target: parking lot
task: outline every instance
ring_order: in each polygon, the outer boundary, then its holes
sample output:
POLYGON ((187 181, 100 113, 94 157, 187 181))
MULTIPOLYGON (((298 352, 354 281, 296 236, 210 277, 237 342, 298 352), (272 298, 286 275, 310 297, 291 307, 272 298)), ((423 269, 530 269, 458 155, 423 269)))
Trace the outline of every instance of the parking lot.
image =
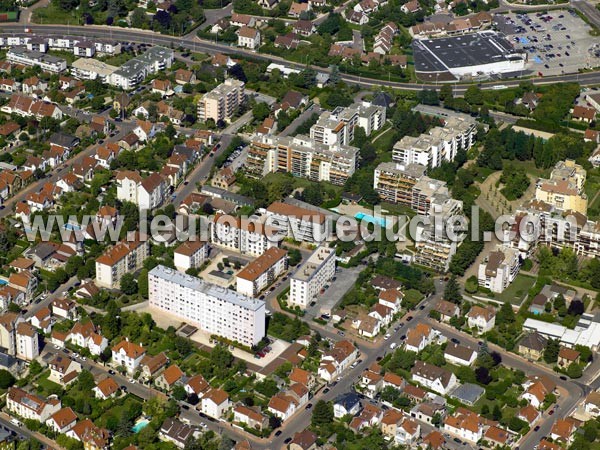
POLYGON ((502 14, 494 16, 494 24, 497 29, 505 34, 514 46, 527 52, 528 56, 528 68, 535 74, 540 76, 559 75, 565 73, 575 73, 584 68, 591 68, 600 66, 600 39, 589 34, 590 28, 576 13, 565 10, 553 10, 547 13, 502 14))

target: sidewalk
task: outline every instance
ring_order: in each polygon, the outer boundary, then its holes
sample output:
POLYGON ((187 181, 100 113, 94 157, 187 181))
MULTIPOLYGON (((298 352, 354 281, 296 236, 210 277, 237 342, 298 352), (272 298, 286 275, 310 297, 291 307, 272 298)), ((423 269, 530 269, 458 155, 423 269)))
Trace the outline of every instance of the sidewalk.
MULTIPOLYGON (((53 440, 52 440, 38 432, 31 431, 23 425, 23 426, 19 428, 25 428, 23 434, 33 437, 51 449, 66 450, 65 448, 60 446, 53 440)), ((0 418, 10 421, 13 418, 5 412, 0 412, 0 418)))

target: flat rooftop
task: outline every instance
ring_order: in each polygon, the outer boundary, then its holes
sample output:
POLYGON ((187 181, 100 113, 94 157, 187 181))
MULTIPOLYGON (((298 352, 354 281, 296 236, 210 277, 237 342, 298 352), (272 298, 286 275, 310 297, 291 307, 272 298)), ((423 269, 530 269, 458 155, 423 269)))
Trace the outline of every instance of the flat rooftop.
POLYGON ((261 300, 252 298, 238 293, 232 290, 204 281, 199 278, 184 274, 176 270, 161 265, 157 265, 149 274, 184 287, 212 297, 220 299, 252 311, 256 311, 265 307, 265 302, 261 300))
POLYGON ((413 40, 412 44, 415 63, 416 72, 444 72, 454 68, 477 66, 513 59, 516 51, 504 35, 493 32, 482 32, 452 37, 448 37, 433 39, 413 40))

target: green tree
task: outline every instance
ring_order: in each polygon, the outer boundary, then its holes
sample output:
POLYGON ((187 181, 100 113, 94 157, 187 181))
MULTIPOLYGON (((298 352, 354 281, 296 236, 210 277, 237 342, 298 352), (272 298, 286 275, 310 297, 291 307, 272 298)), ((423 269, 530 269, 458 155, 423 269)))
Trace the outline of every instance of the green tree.
POLYGON ((138 279, 138 291, 143 297, 147 299, 148 297, 148 270, 144 267, 140 272, 138 279))
POLYGON ((185 388, 181 385, 175 385, 172 391, 172 395, 176 400, 181 401, 186 399, 187 395, 185 388))
POLYGON ((575 363, 571 363, 567 369, 567 375, 571 378, 580 378, 582 375, 582 369, 580 365, 575 363))
POLYGON ((452 274, 445 287, 444 292, 444 299, 453 303, 457 304, 461 304, 463 300, 462 295, 460 290, 460 286, 457 279, 457 275, 452 274))
POLYGON ((252 109, 252 113, 253 117, 256 121, 261 122, 265 119, 270 115, 270 108, 267 104, 263 102, 259 102, 254 105, 252 109))
POLYGON ((6 370, 2 369, 0 371, 0 389, 7 389, 14 384, 16 380, 12 374, 6 370))
POLYGON ((120 289, 124 294, 129 295, 135 294, 138 290, 138 285, 134 275, 130 273, 125 273, 122 277, 120 281, 120 289))
POLYGON ((558 354, 560 350, 560 344, 559 340, 555 339, 548 339, 546 346, 544 350, 543 357, 544 361, 549 364, 556 363, 558 359, 558 354))
POLYGON ((319 400, 315 405, 312 416, 311 421, 312 425, 318 427, 332 423, 334 418, 333 404, 330 402, 326 402, 323 400, 319 400))

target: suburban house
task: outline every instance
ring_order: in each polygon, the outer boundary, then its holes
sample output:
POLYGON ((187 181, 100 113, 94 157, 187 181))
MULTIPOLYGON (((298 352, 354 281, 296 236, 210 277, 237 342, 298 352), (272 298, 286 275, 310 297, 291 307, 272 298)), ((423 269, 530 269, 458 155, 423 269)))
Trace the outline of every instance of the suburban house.
POLYGON ((114 366, 123 366, 129 374, 133 374, 139 366, 147 351, 140 345, 138 345, 126 339, 122 341, 112 348, 112 358, 114 366))
POLYGON ((471 309, 467 315, 467 321, 469 328, 474 328, 481 334, 485 333, 492 330, 495 325, 495 321, 496 313, 494 308, 490 306, 484 308, 477 305, 474 305, 471 309))
POLYGON ((212 389, 202 397, 201 404, 202 412, 208 416, 219 420, 230 407, 229 395, 224 391, 220 389, 212 389))
POLYGON ((458 383, 456 376, 452 372, 422 361, 416 361, 415 365, 411 370, 412 380, 434 391, 441 395, 447 395, 458 383))
POLYGON ((444 358, 450 363, 457 365, 470 366, 474 363, 477 358, 477 352, 471 348, 458 344, 453 343, 449 343, 446 348, 444 354, 444 358))

